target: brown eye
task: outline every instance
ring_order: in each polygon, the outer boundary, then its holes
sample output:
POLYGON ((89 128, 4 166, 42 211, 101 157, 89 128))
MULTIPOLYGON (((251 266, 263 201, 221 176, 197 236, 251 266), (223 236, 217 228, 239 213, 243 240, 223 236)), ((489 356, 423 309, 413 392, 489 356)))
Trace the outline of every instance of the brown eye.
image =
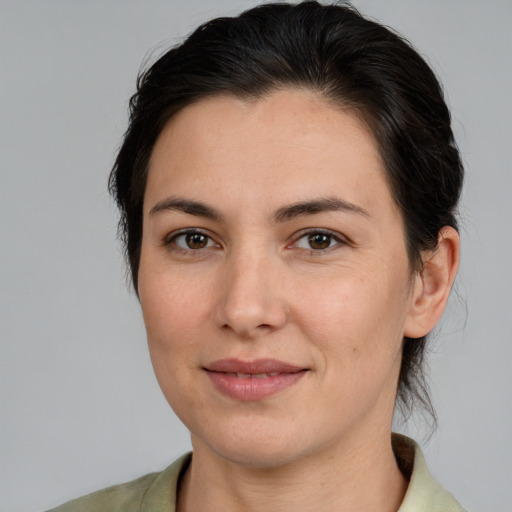
POLYGON ((318 250, 326 249, 331 246, 332 240, 332 236, 328 234, 322 233, 313 233, 308 236, 308 243, 311 249, 318 250))
POLYGON ((169 243, 181 249, 191 251, 196 251, 213 247, 217 246, 212 239, 207 235, 203 233, 195 231, 190 231, 188 232, 183 232, 175 236, 171 239, 169 243))
POLYGON ((293 244, 293 247, 321 254, 325 251, 346 245, 343 238, 335 233, 327 232, 329 231, 311 229, 298 238, 293 244))
POLYGON ((196 250, 201 249, 207 246, 208 242, 208 237, 202 234, 198 233, 189 233, 185 235, 185 242, 188 248, 196 250))

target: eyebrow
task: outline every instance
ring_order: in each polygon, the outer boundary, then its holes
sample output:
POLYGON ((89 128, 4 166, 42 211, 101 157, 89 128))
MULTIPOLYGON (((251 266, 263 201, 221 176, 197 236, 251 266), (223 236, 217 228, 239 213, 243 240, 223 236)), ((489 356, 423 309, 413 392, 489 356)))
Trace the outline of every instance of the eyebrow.
POLYGON ((340 211, 360 215, 367 218, 371 217, 368 211, 361 207, 347 201, 334 197, 327 197, 314 200, 295 203, 291 205, 283 207, 277 210, 274 216, 275 222, 285 222, 304 215, 311 215, 324 212, 335 211, 340 211))
MULTIPOLYGON (((301 216, 333 211, 340 211, 360 215, 367 218, 371 217, 368 211, 359 206, 336 197, 330 197, 294 203, 278 209, 273 216, 273 220, 278 223, 286 222, 301 216)), ((223 221, 224 217, 218 210, 201 202, 187 199, 177 198, 167 198, 155 204, 151 209, 149 213, 150 216, 167 211, 176 211, 216 221, 223 221)))
POLYGON ((217 221, 223 220, 222 214, 213 208, 203 203, 196 201, 186 199, 174 198, 168 198, 159 202, 152 207, 149 214, 151 216, 161 212, 170 211, 176 211, 217 221))

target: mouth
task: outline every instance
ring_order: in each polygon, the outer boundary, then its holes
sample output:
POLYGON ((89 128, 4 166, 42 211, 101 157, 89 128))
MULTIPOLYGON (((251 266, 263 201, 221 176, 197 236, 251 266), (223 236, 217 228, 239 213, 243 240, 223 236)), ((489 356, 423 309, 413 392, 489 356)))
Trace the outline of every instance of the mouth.
POLYGON ((242 361, 235 359, 222 359, 209 364, 204 368, 217 391, 230 398, 242 401, 257 401, 271 396, 293 385, 301 379, 310 369, 295 366, 275 359, 261 359, 249 362, 242 361))

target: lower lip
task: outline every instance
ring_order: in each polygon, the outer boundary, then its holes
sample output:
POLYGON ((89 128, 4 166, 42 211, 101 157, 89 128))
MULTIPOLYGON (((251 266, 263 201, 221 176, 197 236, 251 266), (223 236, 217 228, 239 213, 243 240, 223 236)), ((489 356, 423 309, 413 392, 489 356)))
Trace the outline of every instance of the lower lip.
POLYGON ((302 371, 290 373, 282 373, 278 375, 259 378, 250 377, 248 378, 242 378, 230 373, 207 371, 209 377, 218 391, 227 396, 233 399, 244 401, 257 401, 271 396, 293 385, 305 375, 306 371, 302 371))

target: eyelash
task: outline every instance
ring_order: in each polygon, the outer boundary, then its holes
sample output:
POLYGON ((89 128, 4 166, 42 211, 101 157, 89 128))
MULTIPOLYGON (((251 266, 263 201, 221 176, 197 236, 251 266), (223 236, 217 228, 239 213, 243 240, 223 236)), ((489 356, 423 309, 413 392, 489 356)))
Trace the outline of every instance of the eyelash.
POLYGON ((192 254, 196 254, 203 249, 210 248, 212 247, 212 243, 217 246, 212 237, 203 231, 198 229, 188 229, 172 234, 165 238, 163 245, 168 246, 173 246, 172 249, 185 253, 192 254), (196 248, 185 247, 181 247, 177 244, 177 240, 183 237, 192 236, 197 235, 204 237, 206 240, 206 244, 204 247, 196 248))
MULTIPOLYGON (((295 247, 309 252, 314 255, 318 255, 330 250, 337 246, 346 245, 347 241, 342 238, 337 234, 331 231, 323 229, 309 229, 300 233, 295 238, 293 242, 286 247, 291 248, 295 247), (305 238, 308 244, 314 237, 319 235, 327 238, 328 246, 323 248, 299 247, 298 242, 305 238)), ((171 235, 165 238, 163 245, 170 246, 175 250, 185 253, 192 254, 196 254, 204 249, 212 248, 213 245, 220 247, 213 239, 210 235, 199 229, 188 229, 171 235), (206 244, 202 247, 193 248, 189 247, 180 247, 176 241, 182 237, 198 235, 205 238, 206 244)))
POLYGON ((319 235, 326 237, 328 237, 329 241, 328 247, 322 248, 303 247, 301 249, 308 251, 313 255, 317 255, 322 254, 338 246, 344 245, 348 242, 337 234, 329 230, 321 229, 310 229, 300 233, 295 239, 295 241, 288 247, 298 247, 298 242, 303 239, 307 240, 308 245, 312 238, 319 235))

